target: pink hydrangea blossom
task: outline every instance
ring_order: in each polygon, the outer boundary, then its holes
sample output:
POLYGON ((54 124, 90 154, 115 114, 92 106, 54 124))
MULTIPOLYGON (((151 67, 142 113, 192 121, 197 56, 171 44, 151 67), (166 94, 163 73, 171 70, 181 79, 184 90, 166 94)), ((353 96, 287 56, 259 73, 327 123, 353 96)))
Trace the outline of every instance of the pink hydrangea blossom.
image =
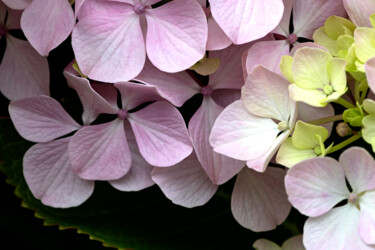
POLYGON ((357 147, 352 147, 343 152, 338 161, 328 157, 324 157, 309 159, 299 163, 294 166, 289 170, 285 179, 285 183, 289 201, 302 213, 311 217, 305 222, 303 241, 307 249, 375 249, 375 210, 374 203, 375 191, 375 160, 365 149, 357 147), (347 200, 347 204, 341 206, 333 207, 342 200, 347 200), (350 185, 352 191, 349 190, 346 184, 345 177, 350 185))

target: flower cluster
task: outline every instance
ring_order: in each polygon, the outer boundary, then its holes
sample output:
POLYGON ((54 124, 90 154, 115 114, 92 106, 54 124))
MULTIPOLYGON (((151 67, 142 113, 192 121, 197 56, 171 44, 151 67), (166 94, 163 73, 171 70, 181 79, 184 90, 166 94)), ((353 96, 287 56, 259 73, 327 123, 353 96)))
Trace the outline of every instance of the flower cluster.
POLYGON ((9 115, 16 129, 23 138, 36 143, 26 153, 23 160, 23 172, 30 191, 45 205, 62 208, 79 206, 91 196, 96 181, 107 181, 115 188, 122 191, 139 191, 156 184, 173 203, 189 208, 204 205, 213 197, 219 186, 236 176, 231 198, 232 214, 239 224, 255 232, 271 230, 285 221, 292 207, 310 218, 305 223, 303 235, 287 240, 281 248, 268 240, 260 239, 253 244, 258 249, 375 249, 375 94, 375 5, 372 1, 338 0, 208 0, 82 0, 78 1, 0 0, 0 37, 6 38, 6 49, 0 65, 0 92, 10 100, 9 115), (47 56, 67 38, 71 39, 72 61, 61 74, 77 95, 83 109, 80 119, 73 118, 51 94, 47 56), (179 112, 199 94, 199 104, 190 106, 191 115, 179 112), (353 142, 363 142, 370 150, 358 147, 345 148, 353 142), (25 39, 15 38, 13 30, 23 30, 25 39), (328 155, 345 150, 337 162, 328 155), (334 207, 343 200, 348 200, 347 205, 334 207))

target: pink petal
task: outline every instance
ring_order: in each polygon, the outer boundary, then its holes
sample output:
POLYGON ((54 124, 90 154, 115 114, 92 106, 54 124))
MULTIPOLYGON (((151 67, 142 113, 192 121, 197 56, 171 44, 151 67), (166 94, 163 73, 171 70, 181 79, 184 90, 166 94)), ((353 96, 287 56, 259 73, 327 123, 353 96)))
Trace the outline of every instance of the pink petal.
POLYGON ((315 30, 324 25, 325 20, 330 16, 334 15, 344 17, 346 16, 346 14, 342 1, 332 0, 319 0, 311 1, 299 0, 295 0, 293 7, 293 18, 294 32, 298 37, 302 37, 307 38, 312 40, 312 36, 315 30))
POLYGON ((233 45, 223 50, 210 52, 209 56, 213 58, 219 58, 220 64, 218 70, 209 77, 209 86, 214 89, 240 89, 244 84, 242 68, 241 56, 252 44, 245 44, 240 46, 233 45))
POLYGON ((364 194, 360 199, 360 208, 359 229, 359 233, 361 238, 365 243, 370 244, 375 244, 375 193, 374 191, 370 191, 365 193, 364 194))
POLYGON ((173 166, 166 168, 155 168, 152 172, 152 178, 161 189, 168 199, 170 199, 175 204, 190 208, 203 205, 208 202, 215 193, 218 186, 212 183, 201 166, 197 158, 193 152, 191 155, 181 162, 173 166))
POLYGON ((290 100, 288 86, 291 84, 287 80, 280 75, 269 70, 261 65, 257 65, 250 73, 242 90, 241 95, 244 105, 248 111, 255 115, 267 118, 272 118, 281 121, 287 122, 291 113, 291 105, 292 101, 290 100))
POLYGON ((117 180, 110 181, 109 183, 115 188, 122 191, 139 191, 148 187, 153 186, 154 182, 151 178, 151 172, 154 167, 148 164, 141 155, 138 148, 134 134, 128 121, 124 121, 124 127, 126 136, 131 154, 131 167, 129 171, 126 175, 121 178, 117 180))
POLYGON ((134 132, 140 152, 148 163, 154 166, 165 167, 173 165, 181 161, 189 155, 191 154, 192 150, 191 140, 190 140, 183 118, 177 109, 167 102, 156 102, 134 113, 129 113, 128 117, 134 132))
POLYGON ((122 120, 117 119, 112 122, 84 127, 74 134, 69 145, 69 157, 74 170, 81 178, 91 180, 112 180, 121 178, 129 171, 131 164, 131 156, 125 134, 122 120))
MULTIPOLYGON (((23 11, 18 10, 8 9, 7 11, 8 15, 5 26, 10 30, 17 29, 21 29, 21 25, 20 22, 23 11)), ((1 19, 1 22, 5 19, 3 18, 1 19)))
POLYGON ((259 173, 249 169, 245 168, 238 174, 232 195, 231 206, 233 215, 238 222, 243 226, 256 232, 272 230, 282 223, 286 218, 290 212, 291 206, 287 199, 283 181, 285 174, 284 170, 276 168, 270 168, 264 173, 259 173))
POLYGON ((281 35, 286 37, 290 34, 289 29, 290 25, 290 21, 292 12, 292 10, 295 0, 283 0, 284 8, 284 10, 282 18, 279 24, 272 32, 273 33, 281 35))
POLYGON ((215 152, 209 143, 209 136, 213 125, 217 117, 222 112, 223 108, 219 106, 209 97, 204 97, 201 107, 198 109, 190 120, 188 125, 189 131, 193 144, 195 150, 200 163, 213 183, 218 184, 223 184, 239 172, 244 167, 244 162, 238 161, 215 152))
POLYGON ((238 89, 216 89, 212 92, 211 96, 215 103, 222 107, 226 107, 227 106, 235 101, 239 100, 241 96, 241 91, 238 89))
POLYGON ((136 80, 149 85, 155 86, 161 96, 169 101, 176 106, 180 107, 190 98, 197 93, 202 89, 186 71, 175 73, 168 73, 161 71, 151 64, 151 62, 147 59, 145 65, 142 71, 135 79, 136 80))
POLYGON ((114 109, 118 110, 117 99, 118 94, 117 93, 117 89, 113 86, 115 85, 104 83, 91 83, 91 87, 111 105, 114 109))
POLYGON ((37 96, 35 97, 31 97, 11 102, 9 106, 9 111, 13 124, 21 136, 30 141, 39 142, 47 142, 74 131, 80 128, 80 125, 76 123, 56 100, 48 96, 37 96))
POLYGON ((289 200, 295 208, 305 215, 314 217, 319 216, 327 212, 340 201, 349 197, 349 192, 346 186, 344 173, 344 169, 342 167, 336 160, 326 157, 319 157, 306 160, 295 165, 289 170, 285 179, 286 190, 289 197, 289 200))
POLYGON ((158 95, 156 88, 152 86, 141 84, 134 83, 130 82, 118 82, 120 83, 115 83, 114 86, 120 91, 121 95, 122 105, 122 109, 130 110, 146 102, 154 101, 163 99, 158 95))
POLYGON ((199 60, 203 58, 206 49, 207 33, 207 24, 206 17, 199 3, 195 0, 185 0, 183 1, 175 1, 169 2, 155 9, 152 9, 146 12, 147 26, 147 32, 146 47, 148 56, 151 62, 158 68, 163 71, 170 72, 176 72, 184 70, 192 66, 199 60))
POLYGON ((18 39, 10 35, 6 36, 7 45, 4 56, 0 66, 0 90, 8 99, 13 100, 21 99, 26 97, 38 95, 49 95, 49 69, 47 59, 39 55, 31 46, 29 42, 18 39))
POLYGON ((242 101, 236 101, 228 106, 219 116, 215 122, 209 140, 215 151, 235 159, 246 161, 246 160, 255 159, 265 154, 272 146, 279 131, 276 124, 270 118, 261 118, 250 113, 244 106, 242 101))
POLYGON ((54 207, 66 208, 80 205, 90 197, 94 189, 94 182, 83 180, 74 173, 70 164, 67 151, 70 138, 61 139, 46 143, 40 143, 33 146, 27 151, 24 157, 23 166, 24 175, 27 183, 31 191, 36 198, 41 200, 43 204, 54 207))
POLYGON ((52 1, 48 0, 34 0, 25 10, 22 15, 21 22, 22 29, 28 40, 37 51, 43 56, 47 56, 51 50, 55 48, 63 42, 70 34, 75 24, 74 14, 71 6, 69 2, 65 0, 56 0, 52 1))
POLYGON ((248 75, 256 65, 261 64, 268 69, 272 71, 281 75, 280 69, 279 64, 280 66, 281 57, 285 55, 289 55, 289 50, 290 44, 285 40, 279 40, 275 41, 263 41, 255 43, 252 47, 248 50, 246 60, 246 71, 248 75))
POLYGON ((212 16, 213 15, 210 15, 207 20, 208 26, 208 36, 207 40, 206 49, 210 51, 217 50, 221 50, 226 48, 233 43, 220 27, 212 16))
POLYGON ((117 110, 102 97, 97 93, 95 91, 90 85, 89 81, 84 78, 78 77, 64 71, 64 75, 68 82, 69 86, 75 89, 80 99, 83 106, 84 111, 82 117, 83 122, 86 126, 91 123, 96 119, 98 115, 103 113, 108 114, 116 114, 117 110))
POLYGON ((365 63, 365 70, 368 83, 369 86, 372 92, 375 93, 375 57, 370 59, 365 63))
POLYGON ((365 250, 374 248, 364 243, 360 238, 358 229, 359 211, 353 204, 347 204, 347 205, 335 208, 323 215, 316 218, 309 218, 306 222, 304 227, 303 242, 307 249, 358 249, 365 250))
POLYGON ((0 1, 0 25, 4 25, 5 23, 5 18, 7 13, 7 9, 8 9, 4 4, 4 3, 0 1))
POLYGON ((9 7, 9 8, 18 10, 22 10, 28 7, 33 0, 3 0, 1 1, 9 7))
MULTIPOLYGON (((308 122, 319 119, 327 117, 330 117, 334 115, 334 110, 331 104, 329 104, 324 107, 319 107, 319 108, 308 105, 302 102, 298 102, 298 120, 305 121, 303 122, 308 122)), ((329 123, 327 123, 319 125, 325 127, 328 131, 330 136, 332 130, 333 122, 329 123)))
POLYGON ((75 0, 75 11, 74 9, 75 18, 77 18, 79 13, 82 6, 85 1, 86 0, 75 0))
POLYGON ((343 0, 343 3, 346 10, 351 20, 356 26, 361 27, 372 27, 372 26, 369 19, 370 15, 374 13, 375 11, 375 2, 371 0, 364 0, 360 1, 352 0, 343 0))
POLYGON ((353 190, 353 192, 360 193, 364 191, 371 190, 375 188, 375 161, 373 158, 365 149, 357 147, 351 147, 343 152, 340 156, 339 160, 340 164, 344 167, 346 177, 350 185, 353 190))
POLYGON ((106 82, 112 82, 127 81, 139 74, 143 67, 145 61, 146 55, 143 36, 139 20, 139 16, 126 4, 118 5, 119 11, 112 13, 96 13, 80 20, 73 30, 72 39, 72 44, 78 64, 83 74, 95 80, 106 82))
POLYGON ((211 0, 210 2, 212 15, 219 25, 233 42, 235 44, 241 44, 255 40, 264 36, 275 28, 279 23, 282 17, 284 8, 281 0, 254 0, 250 1, 246 0, 211 0))

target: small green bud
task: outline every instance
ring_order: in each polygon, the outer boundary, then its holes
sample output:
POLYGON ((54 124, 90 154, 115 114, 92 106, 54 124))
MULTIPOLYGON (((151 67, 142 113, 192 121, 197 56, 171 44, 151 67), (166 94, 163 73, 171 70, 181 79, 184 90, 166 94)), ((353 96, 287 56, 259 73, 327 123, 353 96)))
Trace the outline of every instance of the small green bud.
POLYGON ((362 122, 363 116, 358 108, 351 108, 353 109, 348 109, 344 111, 343 116, 343 120, 348 123, 352 126, 356 127, 360 127, 362 126, 362 122))

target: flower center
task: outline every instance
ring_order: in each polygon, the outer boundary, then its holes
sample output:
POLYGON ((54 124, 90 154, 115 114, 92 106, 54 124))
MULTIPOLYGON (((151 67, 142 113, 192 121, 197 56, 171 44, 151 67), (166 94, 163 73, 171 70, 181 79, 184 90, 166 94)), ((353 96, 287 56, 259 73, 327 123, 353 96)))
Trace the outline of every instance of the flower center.
POLYGON ((278 124, 278 129, 283 132, 284 131, 288 130, 289 128, 289 124, 285 121, 280 121, 278 124))
POLYGON ((289 34, 286 39, 288 42, 289 43, 293 45, 297 40, 298 39, 297 35, 293 33, 294 34, 289 34))
POLYGON ((7 30, 6 30, 5 26, 0 25, 0 37, 4 35, 5 35, 7 30))
POLYGON ((202 7, 204 12, 207 18, 208 17, 209 17, 211 13, 209 8, 207 7, 202 7))
POLYGON ((207 85, 207 86, 202 87, 201 92, 204 96, 208 96, 211 95, 212 91, 211 87, 207 85))
POLYGON ((144 14, 144 13, 147 7, 148 8, 150 7, 139 3, 137 4, 133 7, 134 12, 139 15, 144 14))
POLYGON ((315 155, 319 155, 318 156, 322 154, 321 147, 320 146, 316 146, 314 149, 314 152, 317 154, 315 155))
POLYGON ((117 114, 117 116, 119 119, 124 120, 126 119, 128 115, 128 111, 126 110, 119 110, 117 114))
POLYGON ((348 202, 355 204, 359 202, 358 201, 359 198, 357 194, 352 192, 352 193, 349 194, 348 202))
POLYGON ((326 85, 325 87, 324 85, 323 91, 326 95, 330 95, 333 91, 333 90, 332 86, 328 85, 326 85))

